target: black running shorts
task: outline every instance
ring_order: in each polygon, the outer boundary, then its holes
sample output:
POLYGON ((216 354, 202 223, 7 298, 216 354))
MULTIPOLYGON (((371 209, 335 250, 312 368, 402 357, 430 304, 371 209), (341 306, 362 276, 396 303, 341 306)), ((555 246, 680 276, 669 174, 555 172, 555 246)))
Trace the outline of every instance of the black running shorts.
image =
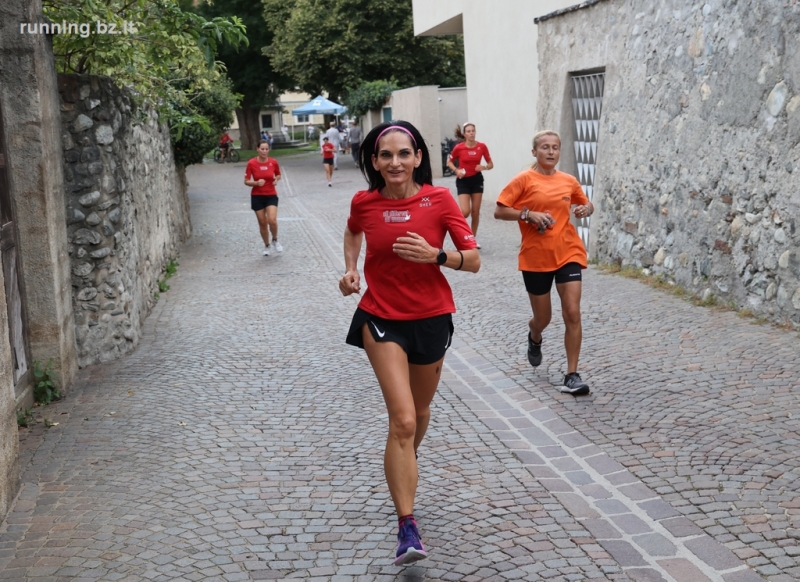
POLYGON ((533 295, 545 295, 549 293, 552 287, 553 280, 558 284, 582 280, 581 271, 583 267, 579 264, 571 261, 555 271, 547 272, 538 272, 522 271, 523 278, 527 292, 533 295))
POLYGON ((332 158, 324 158, 323 160, 323 164, 334 165, 334 159, 332 158))
POLYGON ((251 209, 254 211, 262 210, 268 206, 278 206, 278 195, 258 195, 256 196, 251 196, 251 209))
POLYGON ((373 315, 357 307, 345 343, 364 349, 363 330, 365 324, 376 342, 392 342, 401 346, 406 353, 410 364, 423 365, 431 364, 443 358, 451 343, 454 330, 451 313, 417 320, 388 320, 373 315))
POLYGON ((465 194, 483 193, 484 189, 484 178, 482 173, 478 172, 472 176, 464 178, 456 178, 456 187, 458 195, 465 194))

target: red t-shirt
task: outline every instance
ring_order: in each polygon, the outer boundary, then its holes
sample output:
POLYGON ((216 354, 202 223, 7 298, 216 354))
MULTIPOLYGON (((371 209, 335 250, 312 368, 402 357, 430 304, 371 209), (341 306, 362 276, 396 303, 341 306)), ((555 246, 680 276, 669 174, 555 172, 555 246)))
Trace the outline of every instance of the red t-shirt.
POLYGON ((268 158, 266 162, 262 163, 257 158, 253 158, 247 163, 245 175, 245 179, 257 180, 264 179, 266 183, 262 186, 253 186, 251 193, 252 196, 269 195, 277 195, 277 191, 274 184, 275 177, 281 174, 278 162, 273 158, 268 158))
POLYGON ((537 227, 525 222, 518 221, 522 237, 518 263, 519 270, 535 272, 553 272, 570 262, 575 262, 587 268, 587 253, 582 241, 570 219, 570 212, 572 205, 585 205, 589 202, 579 183, 572 175, 559 171, 552 175, 544 175, 530 169, 517 175, 500 193, 497 202, 503 205, 521 211, 524 206, 532 211, 541 212, 549 211, 556 221, 554 227, 539 234, 537 227))
POLYGON ((223 144, 231 143, 234 141, 228 134, 223 134, 221 138, 220 139, 220 145, 225 145, 223 144))
POLYGON ((323 154, 323 159, 334 159, 335 146, 329 142, 323 144, 322 148, 323 154))
POLYGON ((424 185, 417 194, 409 198, 397 200, 385 198, 377 191, 360 191, 353 197, 347 225, 350 231, 357 234, 363 232, 366 240, 366 254, 363 270, 367 288, 359 304, 360 308, 376 316, 392 320, 414 320, 456 312, 451 289, 439 265, 432 263, 415 263, 401 258, 393 252, 393 245, 398 238, 413 232, 422 236, 434 248, 443 248, 445 234, 449 233, 457 249, 466 250, 476 248, 475 238, 448 188, 424 185))
POLYGON ((491 161, 491 157, 486 145, 477 141, 475 146, 471 148, 467 147, 464 142, 459 142, 453 149, 450 154, 449 160, 453 162, 458 159, 458 168, 466 170, 465 178, 472 176, 478 173, 474 168, 481 163, 481 158, 485 159, 487 163, 491 161))

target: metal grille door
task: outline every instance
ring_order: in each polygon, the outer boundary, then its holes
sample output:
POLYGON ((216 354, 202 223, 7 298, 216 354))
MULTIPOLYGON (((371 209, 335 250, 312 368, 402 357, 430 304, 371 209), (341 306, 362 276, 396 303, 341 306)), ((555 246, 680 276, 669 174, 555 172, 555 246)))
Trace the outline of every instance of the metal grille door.
MULTIPOLYGON (((590 201, 593 199, 593 189, 597 156, 598 137, 604 84, 604 73, 577 75, 572 76, 573 88, 572 104, 576 129, 576 138, 574 144, 578 180, 590 201)), ((577 230, 588 250, 590 217, 577 219, 578 224, 577 230)))

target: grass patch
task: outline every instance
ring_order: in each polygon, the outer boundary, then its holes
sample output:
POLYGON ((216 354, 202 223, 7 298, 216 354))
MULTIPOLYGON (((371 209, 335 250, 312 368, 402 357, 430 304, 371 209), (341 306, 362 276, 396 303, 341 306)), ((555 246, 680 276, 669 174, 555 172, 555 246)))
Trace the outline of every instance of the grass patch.
MULTIPOLYGON (((162 277, 158 282, 158 287, 160 292, 163 293, 169 290, 170 286, 167 284, 167 280, 173 276, 177 272, 177 268, 179 264, 176 259, 170 259, 170 261, 163 267, 164 273, 162 277)), ((156 299, 158 299, 158 294, 156 294, 156 299)))
MULTIPOLYGON (((295 155, 304 154, 308 152, 319 152, 319 145, 315 143, 311 143, 306 146, 291 148, 276 148, 270 150, 270 157, 280 158, 295 155)), ((240 158, 240 163, 243 162, 245 163, 258 155, 256 150, 247 150, 236 148, 240 158)), ((212 150, 206 154, 205 158, 213 159, 214 151, 212 150)))
POLYGON ((18 427, 22 427, 27 428, 35 423, 33 409, 21 409, 17 411, 17 421, 18 427))
MULTIPOLYGON (((270 150, 270 157, 278 158, 301 154, 314 151, 318 152, 320 148, 316 145, 310 144, 308 146, 292 148, 279 148, 270 150)), ((240 160, 244 162, 248 161, 248 160, 257 156, 257 152, 254 150, 240 150, 240 160)))

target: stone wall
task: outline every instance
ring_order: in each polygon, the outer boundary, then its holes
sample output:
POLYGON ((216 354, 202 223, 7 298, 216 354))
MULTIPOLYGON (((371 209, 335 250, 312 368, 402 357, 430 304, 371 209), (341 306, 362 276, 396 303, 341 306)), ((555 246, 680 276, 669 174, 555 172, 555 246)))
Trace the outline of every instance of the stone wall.
POLYGON ((562 130, 565 151, 571 151, 573 136, 569 74, 605 69, 605 88, 600 126, 595 184, 596 212, 592 220, 590 253, 601 261, 648 268, 705 297, 714 296, 777 322, 800 326, 800 102, 800 2, 764 2, 757 0, 598 0, 538 19, 541 80, 538 114, 541 126, 562 130))
POLYGON ((133 349, 139 341, 141 324, 153 307, 163 266, 177 254, 178 245, 190 235, 191 228, 184 172, 175 167, 167 128, 159 123, 154 111, 145 107, 137 107, 128 93, 116 87, 110 79, 90 76, 58 75, 61 106, 68 236, 79 366, 112 360, 133 349))
MULTIPOLYGON (((3 0, 0 4, 0 102, 4 117, 9 191, 13 202, 18 251, 20 258, 23 302, 30 361, 53 362, 53 371, 62 392, 68 390, 77 369, 68 255, 66 247, 66 229, 62 164, 56 163, 61 157, 59 102, 52 50, 49 37, 42 35, 20 34, 20 22, 34 23, 42 20, 40 0, 3 0)), ((33 401, 31 383, 26 386, 18 385, 17 406, 30 407, 33 401)))

